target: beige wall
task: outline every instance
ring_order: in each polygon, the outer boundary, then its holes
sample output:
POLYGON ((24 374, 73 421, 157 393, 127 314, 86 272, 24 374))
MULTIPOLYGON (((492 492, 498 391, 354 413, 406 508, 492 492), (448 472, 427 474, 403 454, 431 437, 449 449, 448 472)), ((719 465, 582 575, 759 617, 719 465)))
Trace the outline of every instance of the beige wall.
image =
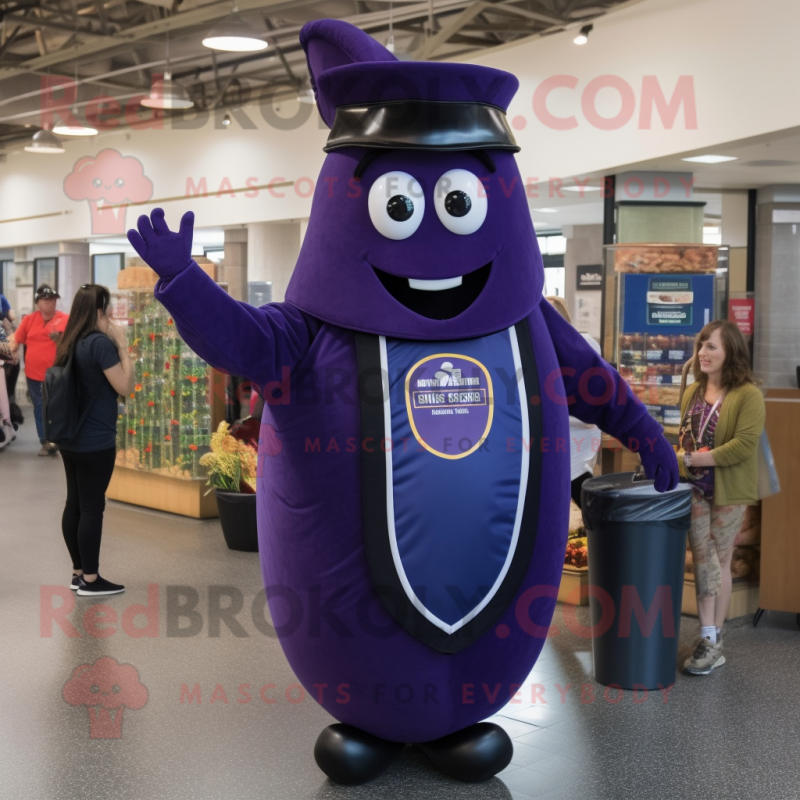
POLYGON ((272 281, 272 302, 280 302, 284 300, 286 289, 298 257, 301 243, 301 221, 290 221, 288 222, 274 222, 252 223, 247 226, 248 234, 248 247, 247 260, 249 281, 272 281))

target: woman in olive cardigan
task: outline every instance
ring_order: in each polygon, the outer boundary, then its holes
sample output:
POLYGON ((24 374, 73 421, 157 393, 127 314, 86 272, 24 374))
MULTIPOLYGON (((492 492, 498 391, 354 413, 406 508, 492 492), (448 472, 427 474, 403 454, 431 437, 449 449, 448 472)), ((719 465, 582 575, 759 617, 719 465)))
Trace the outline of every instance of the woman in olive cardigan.
POLYGON ((688 674, 704 675, 725 663, 721 631, 730 603, 732 581, 731 560, 735 538, 741 527, 746 506, 757 502, 758 442, 764 427, 765 405, 750 369, 748 348, 737 326, 727 321, 714 321, 705 326, 696 339, 693 368, 695 383, 684 394, 681 405, 682 422, 679 437, 683 452, 683 471, 693 487, 692 519, 689 537, 694 559, 698 614, 701 628, 699 644, 684 666, 688 674))

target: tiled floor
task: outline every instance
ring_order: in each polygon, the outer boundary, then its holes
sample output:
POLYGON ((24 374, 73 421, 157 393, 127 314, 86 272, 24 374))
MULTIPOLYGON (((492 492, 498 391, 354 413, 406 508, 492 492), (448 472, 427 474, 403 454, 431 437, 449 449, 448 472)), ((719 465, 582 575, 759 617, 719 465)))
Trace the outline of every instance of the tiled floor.
MULTIPOLYGON (((311 752, 318 732, 332 720, 315 702, 265 704, 257 688, 272 682, 280 693, 295 681, 277 642, 260 634, 246 613, 239 615, 245 636, 235 637, 223 624, 220 637, 209 635, 208 586, 228 586, 240 590, 246 612, 259 596, 261 581, 256 555, 227 551, 217 521, 197 522, 114 503, 107 510, 101 569, 108 578, 128 584, 128 592, 105 601, 114 632, 101 639, 88 635, 82 605, 66 616, 80 636, 68 636, 58 624, 42 624, 42 609, 61 604, 44 586, 64 587, 70 571, 58 524, 65 491, 60 458, 38 459, 30 424, 24 425, 16 442, 0 454, 0 544, 5 565, 0 593, 0 797, 18 800, 145 800, 189 798, 232 800, 359 798, 418 800, 460 799, 623 800, 702 798, 800 799, 800 635, 793 615, 768 614, 755 630, 744 619, 725 630, 728 664, 704 679, 680 676, 668 696, 609 692, 592 680, 590 641, 570 633, 559 607, 554 622, 560 633, 549 640, 519 699, 495 718, 515 740, 514 762, 499 777, 480 785, 463 785, 440 776, 416 749, 408 747, 386 774, 369 785, 349 789, 328 782, 315 766, 311 752), (95 663, 103 655, 134 667, 148 694, 146 706, 125 708, 119 739, 92 738, 88 708, 65 703, 62 690, 78 665, 95 663), (202 631, 182 637, 167 628, 166 602, 180 585, 198 592, 202 631), (132 637, 126 608, 149 603, 158 613, 152 636, 132 637), (181 702, 181 685, 199 685, 203 704, 181 702), (250 702, 238 689, 250 683, 250 702), (147 584, 158 584, 148 601, 147 584)), ((686 656, 696 630, 696 620, 683 618, 681 658, 686 656)), ((578 610, 578 621, 588 622, 586 610, 578 610)))

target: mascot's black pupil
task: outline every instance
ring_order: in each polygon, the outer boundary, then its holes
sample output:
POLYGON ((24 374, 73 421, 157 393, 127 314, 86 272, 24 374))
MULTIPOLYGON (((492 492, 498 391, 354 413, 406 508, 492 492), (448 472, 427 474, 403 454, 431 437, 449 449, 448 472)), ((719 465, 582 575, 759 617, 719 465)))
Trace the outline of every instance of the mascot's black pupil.
POLYGON ((387 212, 391 219, 400 222, 407 221, 413 215, 414 209, 413 203, 408 197, 401 195, 395 195, 387 202, 387 212))
POLYGON ((463 217, 471 210, 471 202, 470 197, 463 191, 457 190, 448 193, 445 199, 445 208, 448 214, 454 217, 463 217))

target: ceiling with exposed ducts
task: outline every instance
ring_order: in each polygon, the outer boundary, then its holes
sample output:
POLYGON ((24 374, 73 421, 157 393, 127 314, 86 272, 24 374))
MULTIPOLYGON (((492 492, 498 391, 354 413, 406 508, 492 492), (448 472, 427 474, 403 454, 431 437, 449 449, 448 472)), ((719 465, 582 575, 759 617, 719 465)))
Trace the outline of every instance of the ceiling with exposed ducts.
POLYGON ((187 90, 197 110, 210 111, 241 106, 266 92, 273 96, 296 94, 308 88, 308 73, 297 35, 305 22, 328 17, 349 21, 385 44, 393 36, 395 55, 410 60, 457 58, 531 37, 547 36, 582 27, 614 10, 643 0, 313 0, 240 0, 236 3, 195 0, 111 0, 87 3, 83 0, 11 0, 0 4, 0 148, 13 146, 27 139, 42 126, 41 88, 49 82, 66 83, 69 107, 76 117, 82 117, 87 105, 100 94, 115 98, 123 107, 150 93, 154 78, 170 69, 174 80, 187 90), (201 44, 203 37, 234 11, 268 47, 258 53, 214 52, 201 44))

